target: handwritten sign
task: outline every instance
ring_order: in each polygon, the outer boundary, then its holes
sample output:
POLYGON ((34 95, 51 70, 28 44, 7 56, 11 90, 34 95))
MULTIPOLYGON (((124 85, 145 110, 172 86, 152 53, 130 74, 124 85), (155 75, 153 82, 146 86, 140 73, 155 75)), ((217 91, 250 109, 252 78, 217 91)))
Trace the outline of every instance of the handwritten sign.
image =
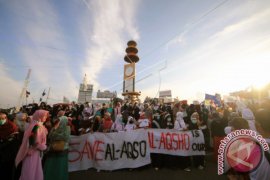
POLYGON ((147 131, 142 129, 140 130, 132 131, 128 132, 108 133, 102 133, 86 134, 82 136, 76 137, 72 137, 70 142, 69 155, 69 171, 85 170, 92 167, 101 170, 114 170, 124 168, 135 168, 146 165, 151 163, 149 149, 147 139, 147 131))
POLYGON ((151 163, 150 153, 154 153, 167 154, 179 156, 205 155, 204 142, 204 138, 201 130, 187 131, 180 131, 164 129, 139 129, 126 132, 104 133, 91 133, 80 136, 72 136, 70 141, 69 154, 69 171, 86 170, 90 168, 95 168, 101 170, 113 170, 125 168, 137 168, 151 163))
POLYGON ((201 130, 185 131, 180 131, 164 129, 149 129, 148 132, 148 141, 151 153, 155 153, 166 154, 181 156, 203 155, 205 155, 205 149, 204 138, 203 134, 201 130))

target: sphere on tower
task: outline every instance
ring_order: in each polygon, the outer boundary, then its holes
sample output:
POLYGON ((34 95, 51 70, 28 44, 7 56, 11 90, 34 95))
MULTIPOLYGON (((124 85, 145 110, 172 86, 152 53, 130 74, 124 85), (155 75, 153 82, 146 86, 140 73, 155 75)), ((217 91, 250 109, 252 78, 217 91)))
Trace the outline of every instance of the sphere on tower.
POLYGON ((138 50, 136 46, 137 46, 137 43, 134 41, 132 40, 127 43, 128 47, 126 49, 126 53, 127 53, 125 57, 124 56, 124 60, 128 63, 137 63, 139 61, 139 57, 137 56, 138 50))

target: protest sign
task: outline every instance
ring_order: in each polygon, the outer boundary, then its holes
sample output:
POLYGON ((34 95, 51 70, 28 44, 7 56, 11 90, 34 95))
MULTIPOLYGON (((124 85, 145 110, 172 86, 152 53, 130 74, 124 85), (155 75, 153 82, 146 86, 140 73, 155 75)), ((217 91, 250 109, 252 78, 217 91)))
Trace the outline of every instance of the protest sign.
POLYGON ((165 129, 149 129, 148 132, 148 141, 151 153, 156 153, 173 155, 182 156, 203 155, 205 155, 205 149, 204 138, 203 134, 201 130, 185 131, 180 131, 165 129))
POLYGON ((90 168, 95 168, 101 170, 113 170, 125 168, 137 168, 151 163, 150 153, 156 153, 180 156, 205 155, 204 142, 203 134, 201 130, 185 131, 180 131, 165 129, 139 129, 126 132, 104 133, 90 133, 80 136, 72 136, 70 141, 69 156, 69 171, 86 170, 90 168))
POLYGON ((101 170, 113 170, 125 168, 135 168, 151 163, 149 149, 147 139, 147 131, 143 129, 129 132, 107 133, 99 133, 87 134, 80 136, 76 137, 74 136, 71 138, 69 152, 69 171, 85 170, 91 168, 95 168, 101 170))

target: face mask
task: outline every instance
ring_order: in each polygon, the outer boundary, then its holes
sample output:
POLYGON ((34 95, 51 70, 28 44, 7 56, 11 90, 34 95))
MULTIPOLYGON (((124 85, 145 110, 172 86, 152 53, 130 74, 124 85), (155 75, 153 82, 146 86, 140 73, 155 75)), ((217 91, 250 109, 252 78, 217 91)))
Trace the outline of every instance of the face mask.
POLYGON ((185 110, 183 113, 183 117, 187 117, 187 114, 185 110))
POLYGON ((1 119, 0 121, 0 125, 2 125, 6 123, 6 119, 1 119))
POLYGON ((198 123, 197 122, 197 119, 195 118, 191 118, 191 122, 194 124, 198 123))

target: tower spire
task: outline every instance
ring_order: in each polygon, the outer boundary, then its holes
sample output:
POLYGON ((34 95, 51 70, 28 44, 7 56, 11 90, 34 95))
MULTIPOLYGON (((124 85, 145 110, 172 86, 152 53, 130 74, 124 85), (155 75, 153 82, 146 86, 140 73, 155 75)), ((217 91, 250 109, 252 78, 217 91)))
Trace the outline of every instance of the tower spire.
POLYGON ((84 88, 83 88, 85 92, 87 89, 87 75, 85 74, 83 81, 84 88))

